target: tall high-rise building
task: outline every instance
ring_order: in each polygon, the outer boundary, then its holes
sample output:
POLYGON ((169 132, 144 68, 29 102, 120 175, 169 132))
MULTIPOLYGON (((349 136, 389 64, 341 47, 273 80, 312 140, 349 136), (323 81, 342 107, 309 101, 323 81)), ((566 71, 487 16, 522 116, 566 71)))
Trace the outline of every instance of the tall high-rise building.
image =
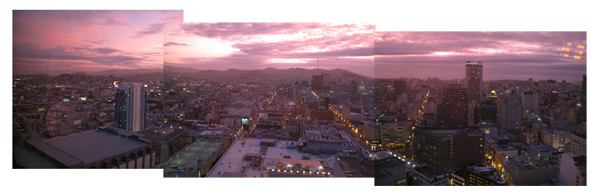
POLYGON ((448 88, 443 91, 440 102, 438 102, 437 111, 438 125, 436 126, 443 128, 453 128, 468 127, 468 101, 466 89, 462 87, 458 84, 453 84, 448 88))
POLYGON ((585 122, 587 121, 587 88, 586 90, 587 84, 587 76, 585 75, 583 75, 582 88, 582 94, 581 107, 578 111, 577 116, 578 114, 578 123, 585 122))
POLYGON ((314 91, 319 91, 324 89, 324 79, 322 75, 313 75, 312 78, 311 85, 311 89, 314 91))
POLYGON ((482 66, 482 62, 480 61, 476 63, 472 63, 469 61, 467 61, 466 64, 465 87, 467 88, 467 92, 470 103, 471 101, 473 104, 477 104, 480 102, 483 89, 482 71, 483 67, 482 66))
POLYGON ((115 126, 122 129, 129 131, 136 132, 143 130, 145 128, 146 108, 146 94, 144 85, 139 83, 128 83, 124 84, 119 84, 117 92, 115 95, 115 126))
POLYGON ((323 79, 323 89, 329 90, 330 88, 330 83, 329 79, 330 81, 329 74, 327 73, 322 73, 321 75, 323 79))
POLYGON ((521 122, 522 114, 522 101, 521 96, 516 93, 516 90, 507 90, 501 95, 498 101, 498 118, 499 124, 501 129, 505 129, 511 134, 516 134, 520 133, 522 126, 521 122))

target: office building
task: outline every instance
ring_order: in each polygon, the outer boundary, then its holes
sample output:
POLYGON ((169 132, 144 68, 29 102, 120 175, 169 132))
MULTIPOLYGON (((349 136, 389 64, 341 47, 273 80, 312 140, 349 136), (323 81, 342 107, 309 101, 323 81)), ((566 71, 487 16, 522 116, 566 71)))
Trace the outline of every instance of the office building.
POLYGON ((445 172, 440 171, 436 169, 432 168, 428 166, 424 166, 422 167, 418 167, 414 169, 414 175, 412 179, 413 185, 416 186, 449 186, 450 174, 445 172))
POLYGON ((321 75, 313 75, 312 78, 311 85, 311 89, 314 91, 320 91, 324 89, 324 77, 321 75))
POLYGON ((483 67, 482 66, 482 62, 472 63, 469 61, 468 60, 466 64, 465 85, 466 89, 467 87, 467 92, 469 101, 473 104, 477 104, 480 102, 482 93, 483 91, 483 82, 482 78, 483 74, 482 71, 483 67))
POLYGON ((437 107, 438 127, 445 128, 453 128, 468 127, 468 100, 466 88, 459 87, 461 85, 454 84, 448 88, 443 91, 441 99, 437 107))
POLYGON ((521 96, 516 93, 516 90, 508 90, 501 94, 500 98, 498 102, 498 119, 500 128, 507 130, 509 134, 520 134, 522 126, 521 120, 522 116, 522 105, 521 96))
POLYGON ((523 112, 527 112, 527 111, 531 113, 539 113, 539 98, 538 94, 534 91, 526 91, 522 93, 522 101, 523 107, 522 105, 523 111, 523 112))
POLYGON ((552 183, 551 178, 556 178, 558 169, 557 163, 557 159, 552 159, 554 158, 545 152, 536 154, 524 155, 513 157, 501 158, 499 163, 496 164, 496 168, 505 181, 507 185, 525 186, 536 185, 543 185, 552 183))
POLYGON ((391 146, 404 145, 408 143, 409 137, 412 131, 413 123, 412 121, 401 121, 403 122, 389 123, 384 123, 381 127, 381 144, 388 146, 391 146))
POLYGON ((453 186, 501 186, 505 185, 505 181, 501 177, 493 166, 470 166, 465 169, 456 172, 451 174, 450 184, 453 186))
POLYGON ((129 131, 133 132, 137 132, 145 129, 146 107, 146 94, 144 85, 139 83, 127 83, 125 84, 119 84, 117 92, 115 95, 115 121, 114 125, 119 128, 129 131))
POLYGON ((427 163, 427 165, 442 171, 447 171, 463 167, 472 164, 484 164, 484 140, 483 142, 484 134, 476 127, 473 128, 451 129, 427 128, 423 127, 416 127, 414 133, 415 138, 413 145, 415 152, 415 162, 420 163, 427 163))

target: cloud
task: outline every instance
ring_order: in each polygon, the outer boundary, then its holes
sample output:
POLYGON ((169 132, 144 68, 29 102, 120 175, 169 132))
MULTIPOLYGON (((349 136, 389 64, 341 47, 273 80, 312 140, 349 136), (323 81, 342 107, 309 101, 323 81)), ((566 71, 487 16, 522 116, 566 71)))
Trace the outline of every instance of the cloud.
POLYGON ((172 42, 168 42, 164 44, 165 47, 170 46, 193 46, 191 45, 180 43, 172 42))
POLYGON ((565 42, 571 42, 575 44, 585 44, 586 38, 585 32, 377 32, 375 36, 376 55, 415 55, 432 54, 436 52, 448 52, 472 54, 497 53, 509 53, 518 51, 522 53, 548 54, 557 53, 565 42))
POLYGON ((154 23, 156 24, 151 24, 142 30, 137 32, 136 31, 136 36, 139 37, 161 33, 163 32, 163 23, 154 23))
POLYGON ((574 81, 586 73, 585 50, 581 61, 560 56, 563 45, 569 42, 573 45, 586 45, 586 32, 581 32, 375 32, 375 60, 376 76, 392 78, 396 77, 438 77, 444 79, 459 79, 464 77, 464 65, 466 61, 483 61, 484 67, 484 80, 508 78, 513 79, 528 79, 527 75, 538 75, 535 77, 548 79, 554 77, 574 81))
MULTIPOLYGON (((85 61, 107 66, 113 66, 117 65, 134 67, 143 62, 149 62, 142 58, 129 55, 109 55, 121 50, 110 48, 97 48, 75 47, 71 47, 59 45, 52 48, 44 48, 32 43, 13 43, 13 59, 23 60, 26 59, 51 62, 58 65, 57 61, 85 61)), ((20 64, 16 60, 12 67, 18 67, 20 64)))
MULTIPOLYGON (((165 55, 171 60, 177 61, 165 61, 165 64, 183 67, 191 67, 199 69, 207 69, 226 70, 231 68, 236 69, 259 69, 268 67, 283 68, 317 68, 317 59, 320 59, 320 68, 333 69, 338 68, 347 69, 359 73, 363 71, 368 75, 373 76, 374 35, 375 27, 369 24, 340 24, 318 23, 186 23, 175 29, 169 29, 166 35, 178 37, 179 43, 186 37, 209 39, 233 49, 215 57, 198 57, 191 53, 187 56, 179 56, 169 51, 165 51, 165 55)), ((204 46, 199 44, 193 47, 200 47, 204 46)))
POLYGON ((53 20, 60 21, 77 25, 81 25, 86 26, 99 24, 102 25, 124 25, 128 24, 128 20, 123 17, 123 12, 131 12, 129 11, 103 10, 17 10, 13 11, 13 17, 17 20, 33 18, 41 18, 53 20))
POLYGON ((97 52, 101 54, 108 54, 116 52, 118 52, 121 50, 105 47, 103 48, 96 48, 92 49, 92 50, 97 52))

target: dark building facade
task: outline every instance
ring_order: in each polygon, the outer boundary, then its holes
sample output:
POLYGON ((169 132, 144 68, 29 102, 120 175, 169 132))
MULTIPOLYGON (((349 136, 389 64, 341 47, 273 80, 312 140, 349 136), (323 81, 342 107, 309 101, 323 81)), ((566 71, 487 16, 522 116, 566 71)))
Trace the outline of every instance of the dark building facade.
POLYGON ((437 113, 438 125, 436 126, 443 128, 460 128, 468 126, 468 105, 467 90, 459 85, 452 85, 443 91, 442 95, 441 100, 438 104, 437 113))
POLYGON ((414 132, 415 136, 414 147, 415 152, 414 156, 417 163, 424 163, 441 171, 447 171, 460 168, 472 164, 484 164, 484 158, 483 146, 484 142, 484 134, 476 127, 457 129, 447 129, 441 130, 437 128, 431 128, 417 127, 414 132))
POLYGON ((313 75, 312 78, 311 85, 311 89, 314 91, 320 91, 324 89, 324 79, 322 75, 313 75))
POLYGON ((482 71, 483 67, 482 66, 482 62, 472 63, 469 61, 468 60, 466 64, 465 85, 466 89, 467 87, 467 92, 469 101, 473 104, 477 104, 480 102, 483 88, 482 71))
POLYGON ((496 123, 497 125, 497 105, 490 101, 484 101, 479 104, 475 107, 475 111, 474 116, 475 116, 474 121, 475 124, 479 124, 479 122, 487 120, 493 121, 495 125, 496 123))

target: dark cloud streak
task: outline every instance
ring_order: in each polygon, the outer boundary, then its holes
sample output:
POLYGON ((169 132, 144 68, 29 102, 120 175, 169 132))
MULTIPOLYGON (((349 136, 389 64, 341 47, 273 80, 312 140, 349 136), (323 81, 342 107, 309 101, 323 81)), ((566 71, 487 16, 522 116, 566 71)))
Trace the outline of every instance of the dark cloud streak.
POLYGON ((161 33, 163 32, 163 23, 156 23, 148 26, 142 30, 137 32, 136 35, 138 37, 149 35, 151 35, 161 33))

